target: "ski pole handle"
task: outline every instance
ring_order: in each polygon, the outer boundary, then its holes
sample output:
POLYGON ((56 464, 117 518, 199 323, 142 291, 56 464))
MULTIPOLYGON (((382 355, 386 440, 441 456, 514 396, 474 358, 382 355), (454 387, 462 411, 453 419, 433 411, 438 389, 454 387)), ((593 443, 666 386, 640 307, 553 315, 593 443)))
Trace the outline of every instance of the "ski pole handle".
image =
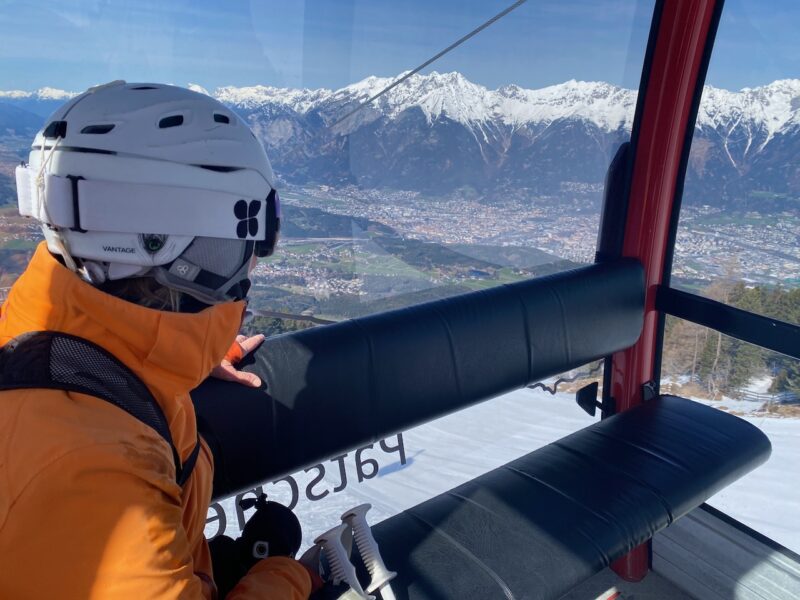
POLYGON ((366 513, 371 509, 371 505, 367 503, 353 508, 342 515, 343 522, 352 527, 356 545, 371 577, 371 581, 367 587, 369 593, 379 590, 383 600, 396 600, 389 584, 389 582, 396 576, 396 572, 388 571, 380 554, 378 545, 366 520, 366 513))
POLYGON ((343 523, 318 536, 313 543, 320 545, 332 571, 334 585, 344 582, 349 585, 352 591, 364 600, 374 600, 374 597, 365 592, 357 578, 355 568, 349 560, 341 538, 344 531, 349 527, 343 523))

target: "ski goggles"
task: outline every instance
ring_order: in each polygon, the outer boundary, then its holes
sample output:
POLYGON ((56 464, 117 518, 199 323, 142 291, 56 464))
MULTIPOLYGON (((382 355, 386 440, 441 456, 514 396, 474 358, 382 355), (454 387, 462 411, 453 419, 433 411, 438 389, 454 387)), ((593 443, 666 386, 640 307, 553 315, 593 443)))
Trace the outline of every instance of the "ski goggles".
POLYGON ((240 195, 210 190, 158 184, 143 184, 86 179, 75 176, 62 176, 46 173, 42 176, 44 185, 38 186, 38 172, 26 165, 16 167, 16 180, 20 215, 31 217, 50 226, 80 232, 91 231, 125 233, 195 236, 255 241, 255 255, 262 257, 271 255, 278 240, 280 229, 280 202, 276 190, 270 188, 265 199, 244 198, 240 195))

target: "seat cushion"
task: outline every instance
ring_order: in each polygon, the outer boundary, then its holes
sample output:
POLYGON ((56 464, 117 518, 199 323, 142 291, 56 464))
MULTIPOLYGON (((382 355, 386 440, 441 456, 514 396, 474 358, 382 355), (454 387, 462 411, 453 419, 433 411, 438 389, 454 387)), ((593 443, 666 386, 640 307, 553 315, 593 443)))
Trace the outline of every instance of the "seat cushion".
POLYGON ((764 434, 746 421, 713 408, 674 396, 662 396, 641 406, 592 425, 391 518, 373 527, 387 566, 399 574, 392 587, 397 597, 418 600, 480 598, 557 598, 708 499, 712 495, 768 459, 772 447, 764 434))

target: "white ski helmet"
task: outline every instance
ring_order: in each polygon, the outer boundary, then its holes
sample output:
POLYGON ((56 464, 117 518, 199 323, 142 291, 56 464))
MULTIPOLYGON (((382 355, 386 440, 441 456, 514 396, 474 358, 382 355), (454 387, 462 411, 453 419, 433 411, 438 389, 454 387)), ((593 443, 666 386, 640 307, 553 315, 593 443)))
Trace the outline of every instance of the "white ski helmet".
POLYGON ((273 173, 264 148, 242 119, 215 99, 183 88, 159 84, 139 84, 117 81, 93 88, 74 98, 53 113, 33 142, 28 164, 17 167, 16 176, 20 214, 40 220, 50 252, 61 255, 67 265, 92 283, 132 277, 152 277, 165 286, 186 293, 207 304, 243 298, 249 289, 248 265, 253 255, 268 256, 274 250, 280 226, 280 211, 273 173))

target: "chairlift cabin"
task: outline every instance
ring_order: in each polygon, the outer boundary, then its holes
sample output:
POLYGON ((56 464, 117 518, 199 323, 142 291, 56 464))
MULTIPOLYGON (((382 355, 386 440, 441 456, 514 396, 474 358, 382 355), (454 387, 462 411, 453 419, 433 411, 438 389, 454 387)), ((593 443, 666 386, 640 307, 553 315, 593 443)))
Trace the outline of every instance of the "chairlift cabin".
POLYGON ((216 458, 215 498, 225 497, 415 426, 603 357, 605 363, 602 397, 595 400, 596 387, 579 392, 581 405, 602 411, 602 420, 374 525, 387 566, 399 574, 391 585, 398 599, 591 598, 613 583, 631 597, 794 598, 800 595, 798 555, 703 502, 770 458, 771 444, 763 433, 737 416, 666 393, 660 388, 665 319, 669 314, 795 359, 800 359, 800 326, 749 312, 670 286, 684 181, 703 87, 723 6, 722 0, 657 1, 651 25, 630 141, 621 145, 607 171, 595 264, 574 270, 275 337, 256 353, 251 367, 266 379, 266 392, 230 393, 230 384, 208 381, 195 392, 195 402, 216 458))
MULTIPOLYGON (((800 557, 786 540, 797 541, 800 525, 780 539, 756 517, 746 524, 706 501, 769 465, 779 448, 759 419, 774 417, 786 439, 797 439, 798 414, 788 404, 799 400, 800 322, 796 293, 800 278, 800 181, 793 146, 800 134, 800 81, 782 79, 744 95, 771 95, 758 126, 742 132, 743 99, 720 89, 713 93, 733 107, 731 120, 698 142, 698 128, 718 114, 704 107, 704 89, 715 52, 730 52, 737 29, 720 49, 718 32, 727 12, 740 10, 731 0, 677 0, 569 4, 553 2, 523 23, 526 27, 557 13, 592 26, 560 41, 589 50, 578 58, 599 65, 590 47, 622 13, 645 21, 639 49, 636 31, 628 31, 638 91, 572 81, 534 92, 512 85, 488 91, 452 73, 426 75, 426 86, 446 85, 450 104, 466 111, 464 130, 437 95, 415 98, 407 110, 386 96, 534 5, 517 0, 473 29, 415 69, 385 80, 373 76, 337 91, 298 80, 290 91, 265 86, 221 87, 213 94, 252 125, 283 181, 325 196, 331 227, 325 233, 313 222, 322 206, 284 195, 283 251, 292 255, 276 297, 313 287, 298 267, 310 246, 321 245, 323 269, 334 270, 352 241, 375 247, 365 273, 395 259, 384 222, 346 213, 387 193, 408 212, 418 190, 403 188, 426 170, 442 207, 475 211, 447 229, 481 221, 490 205, 476 181, 491 171, 509 190, 544 173, 559 173, 565 146, 578 166, 569 172, 595 169, 575 147, 597 143, 603 161, 596 178, 555 179, 555 188, 535 192, 559 202, 558 191, 597 192, 601 212, 588 237, 591 257, 532 274, 511 261, 498 266, 487 259, 480 243, 471 248, 446 231, 435 251, 475 253, 453 269, 467 285, 436 299, 379 304, 382 308, 337 319, 315 306, 253 304, 264 317, 302 321, 315 326, 270 337, 242 364, 265 382, 257 389, 209 378, 192 393, 201 432, 215 456, 214 500, 220 502, 277 481, 297 495, 296 475, 332 460, 341 470, 341 485, 310 498, 325 469, 307 487, 310 500, 331 499, 346 487, 344 457, 420 426, 443 449, 460 426, 480 431, 488 414, 529 428, 494 427, 491 436, 506 436, 513 459, 464 469, 471 475, 409 505, 389 502, 372 528, 387 567, 398 574, 390 586, 401 600, 646 598, 751 599, 800 598, 800 557), (687 193, 700 174, 730 196, 744 189, 735 231, 726 212, 692 203, 707 256, 730 244, 758 253, 758 242, 735 238, 741 230, 779 239, 768 251, 774 266, 749 263, 761 278, 740 277, 738 307, 727 294, 700 294, 710 262, 687 261, 681 269, 690 285, 679 284, 676 271, 687 193), (599 360, 603 380, 572 387, 578 407, 596 418, 542 444, 527 435, 536 425, 530 413, 509 412, 508 394, 540 385, 564 401, 552 379, 599 360), (765 410, 748 415, 712 374, 733 350, 762 361, 766 384, 745 390, 755 372, 730 364, 730 377, 765 410), (580 133, 580 103, 592 98, 607 107, 611 125, 580 133), (471 120, 473 93, 503 112, 501 129, 471 120), (770 182, 736 188, 754 172, 745 159, 757 153, 770 182), (538 117, 544 106, 558 117, 530 129, 520 151, 515 131, 538 117), (681 386, 667 380, 675 345, 684 347, 681 386), (790 288, 779 314, 753 303, 790 288), (689 398, 702 368, 711 373, 703 403, 689 398), (395 118, 427 135, 408 145, 395 118), (534 148, 556 122, 568 136, 534 148), (623 96, 631 109, 627 117, 613 103, 623 96), (459 421, 448 429, 436 424, 457 414, 459 421), (774 213, 768 220, 755 213, 766 205, 774 213), (444 157, 443 139, 456 154, 444 157)), ((212 10, 200 3, 161 16, 178 22, 171 32, 206 60, 174 54, 193 68, 191 77, 220 67, 216 56, 201 54, 222 38, 239 53, 222 67, 233 78, 273 39, 286 48, 270 59, 291 61, 306 53, 298 72, 322 72, 354 49, 374 49, 354 34, 354 1, 233 3, 212 10), (305 39, 329 28, 339 10, 350 20, 350 39, 305 39), (293 39, 273 16, 273 10, 302 23, 293 39), (208 39, 188 39, 210 25, 208 39)), ((37 93, 0 92, 0 167, 26 125, 36 129, 56 89, 37 93), (6 114, 18 129, 6 129, 6 114)), ((118 17, 97 6, 76 18, 30 19, 61 41, 117 33, 118 17)), ((762 516, 780 499, 784 516, 797 513, 799 498, 786 482, 797 472, 792 452, 781 450, 781 485, 759 495, 742 495, 762 516)), ((519 227, 508 247, 526 247, 537 260, 548 225, 521 226, 531 203, 499 217, 519 227)), ((393 3, 391 28, 408 29, 408 46, 417 43, 424 2, 393 3)), ((157 17, 142 25, 134 9, 121 15, 135 25, 117 39, 146 54, 157 17)), ((570 28, 518 29, 508 34, 510 56, 526 37, 551 45, 570 28)), ((783 14, 799 16, 790 0, 780 0, 768 22, 787 39, 783 14)), ((408 238, 419 255, 435 246, 422 241, 429 229, 424 217, 408 238)), ((471 463, 454 448, 433 463, 444 472, 450 462, 471 463)), ((381 35, 379 5, 371 2, 364 21, 381 35)), ((436 15, 448 20, 469 3, 447 1, 436 15)), ((165 69, 156 74, 182 84, 183 72, 165 69)), ((172 38, 155 46, 160 56, 172 47, 172 38)), ((436 264, 425 285, 443 276, 436 264)), ((542 398, 528 393, 520 402, 535 403, 542 398)), ((490 208, 500 214, 508 205, 498 201, 490 208)))

